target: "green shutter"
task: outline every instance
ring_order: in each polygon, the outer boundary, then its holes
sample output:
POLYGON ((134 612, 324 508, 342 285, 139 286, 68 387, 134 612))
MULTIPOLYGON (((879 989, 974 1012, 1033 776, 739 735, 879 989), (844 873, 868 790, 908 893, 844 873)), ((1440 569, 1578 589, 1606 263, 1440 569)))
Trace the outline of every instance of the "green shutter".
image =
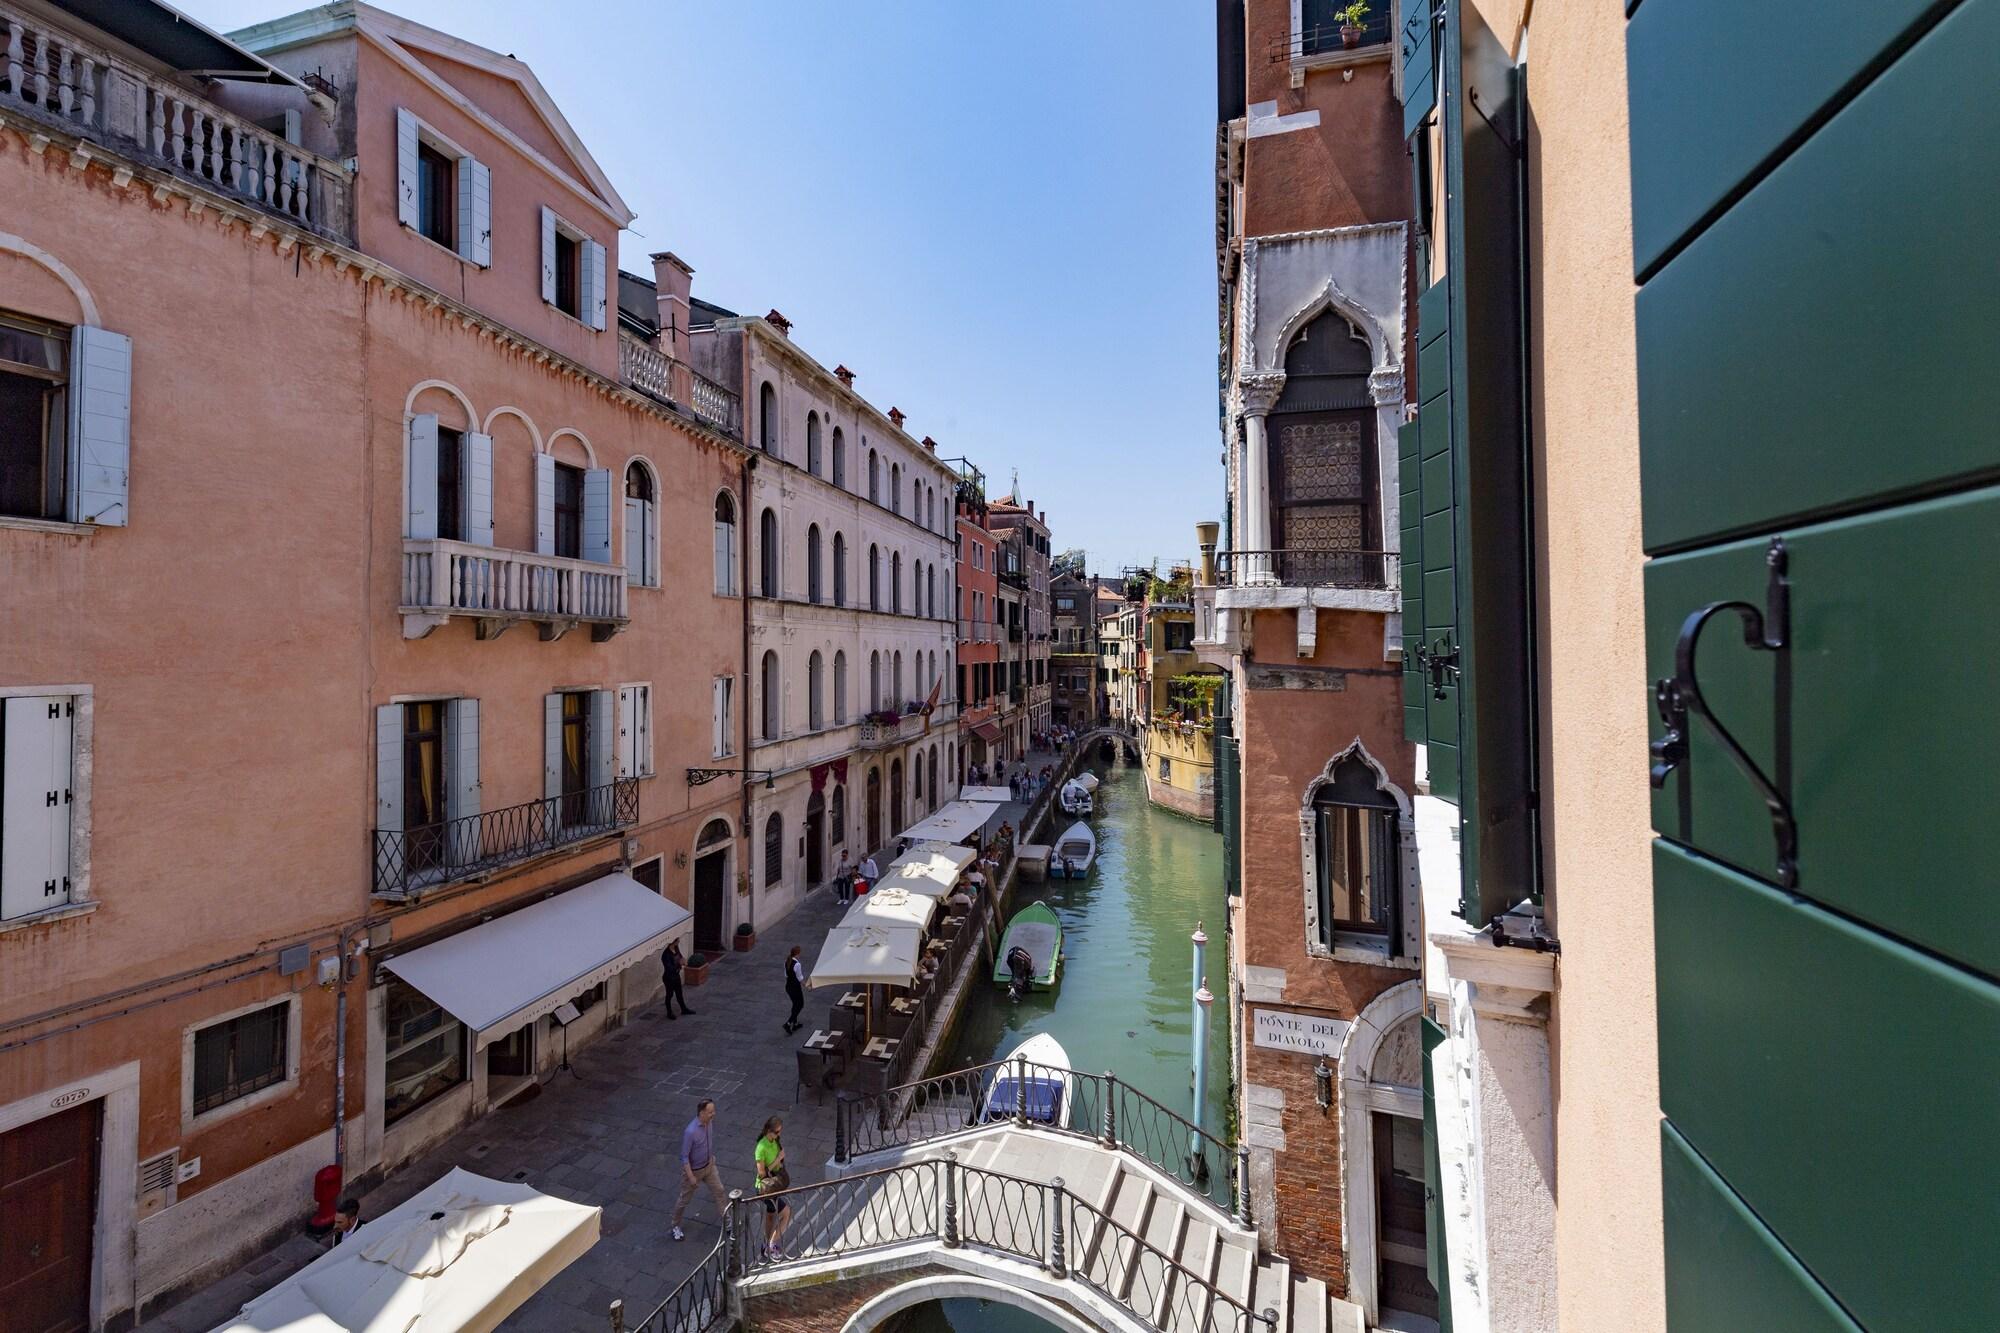
POLYGON ((1435 1090, 1431 1058, 1433 1051, 1446 1042, 1446 1031, 1426 1014, 1421 1016, 1423 1135, 1425 1162, 1426 1269, 1437 1298, 1439 1333, 1452 1333, 1447 1242, 1443 1213, 1441 1161, 1438 1142, 1435 1090))
POLYGON ((1416 649, 1424 642, 1423 599, 1421 468, 1420 432, 1418 423, 1412 420, 1399 428, 1400 570, 1404 688, 1404 727, 1406 738, 1418 744, 1427 742, 1427 680, 1419 665, 1416 649))
POLYGON ((1401 63, 1405 139, 1413 134, 1436 104, 1434 24, 1431 0, 1409 0, 1409 11, 1405 16, 1399 50, 1401 63))

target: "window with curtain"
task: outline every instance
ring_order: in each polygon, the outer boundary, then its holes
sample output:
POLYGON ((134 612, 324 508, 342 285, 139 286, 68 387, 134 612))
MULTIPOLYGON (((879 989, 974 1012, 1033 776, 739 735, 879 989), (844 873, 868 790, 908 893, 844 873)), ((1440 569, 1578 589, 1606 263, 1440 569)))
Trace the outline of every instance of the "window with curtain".
POLYGON ((459 1021, 415 989, 391 976, 385 988, 384 1123, 393 1123, 466 1080, 466 1034, 459 1021))
POLYGON ((427 700, 404 704, 403 758, 404 762, 403 799, 404 858, 410 870, 433 868, 442 864, 446 845, 445 726, 445 700, 427 700))
POLYGON ((780 733, 780 679, 778 657, 775 651, 767 650, 762 658, 760 678, 760 702, 763 739, 769 741, 778 740, 780 733))
POLYGON ((767 598, 776 598, 779 594, 779 557, 778 524, 774 510, 768 507, 761 512, 759 542, 760 595, 767 598))
POLYGON ((1350 758, 1337 767, 1332 780, 1315 791, 1313 805, 1314 871, 1317 906, 1317 944, 1330 951, 1343 935, 1385 940, 1395 949, 1400 929, 1401 893, 1401 847, 1399 810, 1392 796, 1378 789, 1372 769, 1359 758, 1350 758))
POLYGON ((192 1112, 197 1115, 218 1108, 264 1088, 284 1082, 287 1076, 290 1000, 282 1001, 195 1031, 192 1112))
POLYGON ((773 813, 766 822, 764 841, 764 886, 776 885, 782 879, 783 867, 783 823, 780 815, 773 813))
POLYGON ((809 603, 818 604, 823 600, 822 578, 821 536, 818 525, 810 525, 807 536, 807 589, 809 603))
POLYGON ((726 491, 718 494, 714 508, 714 557, 715 591, 717 595, 732 596, 736 593, 737 539, 736 511, 733 497, 726 491))
POLYGON ((561 821, 566 827, 590 823, 590 693, 583 691, 572 691, 562 694, 561 727, 561 784, 562 800, 561 821))

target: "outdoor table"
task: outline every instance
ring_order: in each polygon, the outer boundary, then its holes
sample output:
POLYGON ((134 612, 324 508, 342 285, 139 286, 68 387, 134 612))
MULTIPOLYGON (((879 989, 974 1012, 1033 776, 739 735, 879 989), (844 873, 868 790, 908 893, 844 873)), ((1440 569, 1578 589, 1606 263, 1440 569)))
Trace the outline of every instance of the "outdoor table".
POLYGON ((804 1048, 838 1053, 844 1046, 844 1034, 837 1031, 816 1028, 804 1043, 804 1048))
POLYGON ((901 1042, 900 1038, 883 1037, 877 1036, 868 1041, 862 1052, 862 1058, 886 1063, 893 1060, 901 1042))

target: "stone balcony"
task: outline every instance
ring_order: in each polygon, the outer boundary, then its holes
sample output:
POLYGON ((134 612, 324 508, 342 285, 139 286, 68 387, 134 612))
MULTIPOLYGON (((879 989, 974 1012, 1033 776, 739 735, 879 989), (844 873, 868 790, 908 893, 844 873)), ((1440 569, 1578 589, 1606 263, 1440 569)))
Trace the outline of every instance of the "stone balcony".
POLYGON ((621 379, 628 385, 652 397, 683 408, 698 419, 732 437, 741 438, 741 412, 739 395, 694 371, 692 367, 629 335, 620 335, 621 379))
POLYGON ((458 616, 474 620, 479 639, 493 639, 520 621, 536 623, 543 639, 552 641, 580 624, 590 625, 593 640, 604 641, 628 624, 627 575, 624 567, 579 559, 506 550, 443 539, 405 539, 400 606, 406 639, 421 638, 458 616))
POLYGON ((339 241, 352 242, 352 175, 338 163, 320 157, 162 75, 129 62, 40 19, 0 5, 0 109, 81 141, 69 154, 79 167, 98 154, 120 158, 169 174, 339 241))
POLYGON ((924 733, 925 718, 921 712, 904 714, 896 723, 866 719, 860 724, 856 747, 863 750, 880 750, 915 740, 924 733))

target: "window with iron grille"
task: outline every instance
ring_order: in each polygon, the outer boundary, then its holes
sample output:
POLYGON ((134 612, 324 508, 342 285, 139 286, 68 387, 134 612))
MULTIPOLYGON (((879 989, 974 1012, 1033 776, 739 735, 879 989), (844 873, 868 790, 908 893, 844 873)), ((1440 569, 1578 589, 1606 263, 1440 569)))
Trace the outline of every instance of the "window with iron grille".
POLYGON ((197 1030, 194 1041, 193 1113, 200 1114, 286 1080, 290 1001, 281 1001, 273 1005, 197 1030))

